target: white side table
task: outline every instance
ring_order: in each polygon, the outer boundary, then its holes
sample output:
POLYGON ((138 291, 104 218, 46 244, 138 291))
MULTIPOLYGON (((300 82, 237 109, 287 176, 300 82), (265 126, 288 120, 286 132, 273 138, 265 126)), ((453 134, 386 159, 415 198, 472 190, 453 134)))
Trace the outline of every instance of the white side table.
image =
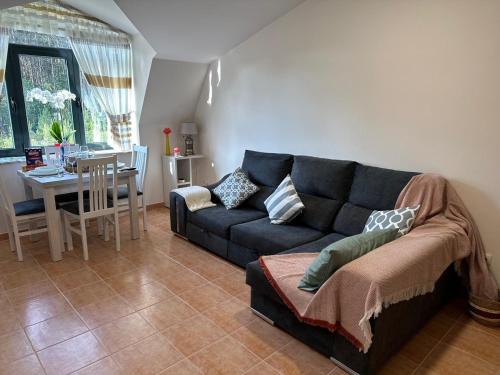
POLYGON ((171 190, 182 187, 192 186, 193 182, 193 160, 204 158, 204 155, 196 154, 197 155, 185 156, 180 156, 178 157, 163 155, 162 159, 163 179, 164 205, 169 208, 170 202, 169 194, 171 190))

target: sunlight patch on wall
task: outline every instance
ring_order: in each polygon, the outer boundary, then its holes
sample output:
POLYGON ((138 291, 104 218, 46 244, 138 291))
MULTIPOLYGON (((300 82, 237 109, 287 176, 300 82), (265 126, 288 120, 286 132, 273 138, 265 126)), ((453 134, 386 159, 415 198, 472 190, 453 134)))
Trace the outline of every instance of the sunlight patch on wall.
POLYGON ((206 103, 211 106, 212 102, 213 91, 212 82, 212 71, 210 68, 209 75, 209 89, 208 98, 206 103))
POLYGON ((217 74, 218 76, 217 87, 219 87, 221 80, 221 61, 222 60, 218 59, 217 66, 217 74))

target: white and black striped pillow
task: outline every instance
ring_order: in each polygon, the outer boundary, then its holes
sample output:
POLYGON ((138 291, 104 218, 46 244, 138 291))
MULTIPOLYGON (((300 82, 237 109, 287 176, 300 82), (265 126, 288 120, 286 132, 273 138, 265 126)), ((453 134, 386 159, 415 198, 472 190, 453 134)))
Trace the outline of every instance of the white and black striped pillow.
POLYGON ((285 224, 289 222, 299 215, 305 207, 297 193, 289 174, 285 178, 271 195, 266 199, 264 203, 267 209, 272 224, 285 224))

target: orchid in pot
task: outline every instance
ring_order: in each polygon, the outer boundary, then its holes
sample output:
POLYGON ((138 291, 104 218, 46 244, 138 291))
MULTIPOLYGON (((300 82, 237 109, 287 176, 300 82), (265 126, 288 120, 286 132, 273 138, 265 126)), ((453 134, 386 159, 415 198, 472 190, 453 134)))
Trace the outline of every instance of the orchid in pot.
POLYGON ((63 144, 68 142, 75 132, 75 130, 69 128, 69 126, 64 127, 61 111, 65 108, 66 102, 76 100, 76 95, 67 90, 59 90, 53 93, 47 90, 43 90, 37 87, 27 92, 25 101, 32 102, 36 100, 45 105, 46 104, 50 105, 54 110, 57 117, 58 121, 53 121, 52 124, 47 124, 49 134, 54 139, 57 144, 63 144))

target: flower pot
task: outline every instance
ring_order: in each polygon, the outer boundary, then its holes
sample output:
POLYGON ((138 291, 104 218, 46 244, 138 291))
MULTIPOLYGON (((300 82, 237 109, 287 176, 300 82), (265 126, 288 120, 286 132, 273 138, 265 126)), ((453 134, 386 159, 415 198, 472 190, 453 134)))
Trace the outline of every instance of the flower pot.
POLYGON ((492 326, 500 327, 500 301, 494 301, 481 298, 471 295, 469 298, 469 311, 473 319, 480 323, 485 325, 492 326))

